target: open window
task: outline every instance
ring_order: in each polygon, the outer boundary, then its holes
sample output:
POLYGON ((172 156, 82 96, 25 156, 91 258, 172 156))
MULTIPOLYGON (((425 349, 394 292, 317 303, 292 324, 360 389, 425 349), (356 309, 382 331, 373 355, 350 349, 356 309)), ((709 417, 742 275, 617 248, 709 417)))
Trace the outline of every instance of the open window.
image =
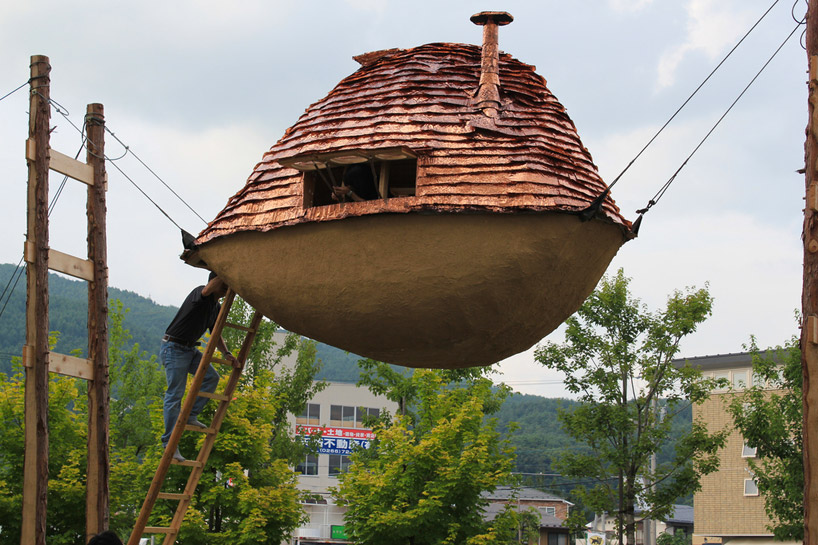
POLYGON ((404 147, 369 150, 352 150, 322 154, 304 154, 279 160, 280 164, 303 171, 304 197, 304 208, 340 203, 396 198, 416 195, 417 155, 411 150, 404 147))

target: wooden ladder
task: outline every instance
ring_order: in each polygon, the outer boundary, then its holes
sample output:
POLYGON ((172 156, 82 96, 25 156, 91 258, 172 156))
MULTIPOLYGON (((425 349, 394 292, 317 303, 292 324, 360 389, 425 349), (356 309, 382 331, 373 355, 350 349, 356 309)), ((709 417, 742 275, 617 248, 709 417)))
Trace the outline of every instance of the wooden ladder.
POLYGON ((227 293, 196 373, 183 403, 176 423, 154 477, 127 545, 138 545, 143 534, 166 534, 162 545, 170 545, 174 543, 215 441, 216 436, 226 415, 228 405, 232 399, 258 328, 263 316, 257 310, 254 314, 249 328, 227 322, 227 318, 236 294, 231 288, 227 293), (217 342, 226 326, 247 332, 237 357, 237 363, 235 367, 227 360, 214 357, 217 342), (219 404, 209 428, 204 428, 188 425, 187 422, 197 395, 217 400, 219 404), (230 365, 232 369, 223 392, 219 393, 199 392, 208 366, 211 363, 230 365), (206 437, 196 459, 179 462, 172 458, 184 431, 205 433, 206 437), (147 523, 157 499, 172 500, 180 502, 169 527, 148 527, 147 523), (171 465, 178 465, 192 468, 183 493, 168 493, 160 491, 171 465))

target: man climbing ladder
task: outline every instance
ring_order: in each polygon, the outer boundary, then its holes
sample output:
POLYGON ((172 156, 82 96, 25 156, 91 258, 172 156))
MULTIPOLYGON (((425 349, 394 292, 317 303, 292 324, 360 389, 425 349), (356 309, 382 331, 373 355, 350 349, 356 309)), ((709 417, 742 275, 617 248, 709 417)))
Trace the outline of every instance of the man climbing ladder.
MULTIPOLYGON (((163 408, 165 431, 161 438, 163 447, 167 445, 180 411, 181 401, 185 391, 187 374, 195 375, 200 363, 202 355, 198 348, 200 339, 206 330, 213 330, 220 308, 219 300, 226 295, 228 287, 215 273, 211 272, 206 285, 194 288, 186 298, 168 327, 163 338, 159 355, 166 374, 167 388, 165 395, 163 408)), ((208 393, 214 392, 218 384, 220 377, 212 365, 207 364, 201 391, 208 393)), ((208 427, 197 419, 208 400, 208 397, 201 396, 197 398, 186 424, 204 428, 208 427)), ((220 334, 216 339, 219 349, 235 368, 236 361, 220 334)), ((178 461, 186 460, 176 447, 172 457, 178 461)))
POLYGON ((175 542, 186 511, 190 504, 221 425, 226 415, 227 408, 233 396, 262 318, 261 313, 255 311, 249 327, 228 323, 227 318, 236 294, 227 287, 225 298, 211 331, 211 336, 197 365, 195 375, 167 440, 165 450, 154 477, 127 545, 138 545, 143 534, 166 534, 162 544, 169 545, 175 542), (230 365, 231 372, 221 393, 203 391, 202 387, 212 363, 230 365), (195 460, 185 460, 180 456, 176 457, 181 436, 186 431, 204 433, 205 437, 195 460), (146 526, 157 500, 170 500, 179 502, 169 526, 146 526), (170 465, 177 465, 191 468, 191 472, 183 491, 161 492, 170 465), (230 356, 220 337, 225 326, 244 331, 246 336, 236 357, 230 356), (195 418, 191 418, 197 405, 202 397, 217 400, 219 403, 209 427, 205 427, 195 418), (213 357, 218 344, 224 355, 225 359, 213 357))

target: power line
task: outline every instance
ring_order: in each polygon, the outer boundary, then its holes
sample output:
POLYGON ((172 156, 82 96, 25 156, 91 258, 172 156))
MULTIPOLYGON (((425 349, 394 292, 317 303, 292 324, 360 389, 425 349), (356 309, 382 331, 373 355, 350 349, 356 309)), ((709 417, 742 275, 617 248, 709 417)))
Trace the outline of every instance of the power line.
MULTIPOLYGON (((116 168, 144 197, 149 201, 175 226, 182 231, 184 231, 178 223, 173 220, 170 215, 166 212, 129 176, 119 167, 117 163, 113 161, 106 155, 103 158, 116 168)), ((83 134, 83 132, 69 119, 67 110, 63 112, 63 108, 55 101, 49 98, 48 101, 55 105, 56 111, 62 115, 74 129, 83 134)))
POLYGON ((607 188, 606 193, 612 188, 632 165, 642 154, 656 139, 681 111, 734 52, 761 22, 780 0, 775 0, 773 3, 727 54, 682 104, 670 117, 620 173, 607 188))
POLYGON ((125 153, 121 156, 124 157, 128 152, 155 177, 192 212, 205 224, 209 223, 195 210, 172 188, 155 172, 132 151, 129 146, 125 145, 106 125, 105 129, 118 143, 124 147, 125 153))
POLYGON ((648 202, 645 208, 636 211, 639 215, 633 226, 632 231, 637 234, 644 214, 652 208, 663 196, 677 176, 693 156, 716 129, 722 121, 771 62, 795 33, 801 25, 799 22, 790 33, 783 41, 731 104, 674 173, 648 202))
POLYGON ((28 80, 21 85, 10 92, 1 97, 0 96, 0 101, 4 100, 5 99, 29 84, 28 80))

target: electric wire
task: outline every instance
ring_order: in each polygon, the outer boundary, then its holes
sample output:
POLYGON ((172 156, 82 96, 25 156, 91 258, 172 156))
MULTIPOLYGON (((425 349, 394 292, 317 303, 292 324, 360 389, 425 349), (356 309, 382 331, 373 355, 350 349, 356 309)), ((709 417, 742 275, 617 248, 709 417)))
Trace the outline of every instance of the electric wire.
POLYGON ((129 153, 166 187, 170 192, 203 222, 206 224, 209 223, 195 210, 172 188, 152 169, 126 145, 105 125, 105 131, 107 132, 125 149, 125 153, 121 156, 123 157, 129 153))
MULTIPOLYGON (((22 274, 25 269, 21 266, 25 256, 22 256, 0 296, 0 302, 4 301, 1 309, 0 307, 0 320, 1 320, 22 274), (13 279, 13 284, 9 292, 9 288, 13 279)), ((67 182, 68 176, 66 175, 49 203, 47 216, 50 217, 58 201, 67 182)), ((85 145, 87 139, 83 129, 82 134, 82 142, 74 158, 77 159, 85 145)))
MULTIPOLYGON (((184 231, 180 225, 155 201, 129 176, 122 170, 116 162, 110 160, 106 154, 102 157, 113 166, 150 202, 175 226, 181 231, 184 231)), ((72 122, 68 116, 66 111, 64 112, 61 106, 52 99, 48 98, 49 102, 55 105, 56 111, 62 115, 74 129, 83 134, 83 131, 72 122)), ((91 141, 86 139, 89 143, 91 141)))
POLYGON ((697 152, 736 104, 744 95, 762 73, 801 26, 799 22, 773 53, 725 111, 674 173, 648 202, 645 208, 640 209, 636 211, 639 215, 633 226, 633 232, 637 233, 643 216, 648 211, 664 196, 669 187, 696 152, 697 152))
POLYGON ((21 85, 8 93, 1 97, 0 96, 0 101, 1 101, 12 95, 27 85, 29 85, 29 81, 26 81, 21 85))
POLYGON ((606 191, 607 193, 612 188, 634 163, 658 137, 682 110, 719 69, 770 12, 780 0, 775 0, 773 3, 755 23, 733 47, 702 82, 698 86, 682 104, 670 117, 654 135, 609 185, 606 191))

